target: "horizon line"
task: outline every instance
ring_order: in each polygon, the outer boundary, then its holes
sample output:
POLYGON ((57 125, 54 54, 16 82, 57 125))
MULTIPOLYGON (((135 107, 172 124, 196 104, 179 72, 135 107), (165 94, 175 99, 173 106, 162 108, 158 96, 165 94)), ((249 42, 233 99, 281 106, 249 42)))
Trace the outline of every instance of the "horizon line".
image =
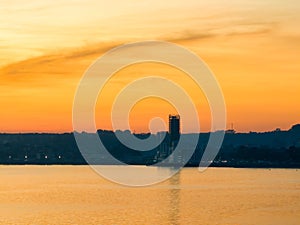
MULTIPOLYGON (((286 130, 282 130, 281 128, 276 128, 272 130, 258 131, 250 131, 252 130, 246 131, 237 131, 233 129, 219 130, 210 131, 190 132, 180 133, 183 134, 194 134, 199 133, 197 134, 206 133, 224 132, 226 133, 228 131, 232 133, 232 132, 236 134, 258 133, 278 132, 286 132, 291 130, 294 126, 299 125, 300 125, 300 123, 292 124, 290 128, 286 130)), ((7 134, 63 134, 80 133, 84 133, 91 134, 96 132, 82 131, 78 131, 72 130, 74 131, 0 131, 0 135, 7 134)), ((129 130, 123 130, 119 129, 115 130, 97 129, 96 133, 97 132, 101 131, 110 132, 128 132, 128 131, 132 134, 138 135, 141 134, 150 134, 155 135, 161 133, 167 133, 169 132, 165 130, 154 132, 156 133, 146 132, 136 132, 129 130)))

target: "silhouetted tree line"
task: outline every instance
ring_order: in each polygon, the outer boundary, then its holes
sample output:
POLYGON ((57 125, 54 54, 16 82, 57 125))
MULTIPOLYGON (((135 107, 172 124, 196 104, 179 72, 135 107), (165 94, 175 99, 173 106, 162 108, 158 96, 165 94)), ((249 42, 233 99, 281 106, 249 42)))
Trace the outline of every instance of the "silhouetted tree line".
MULTIPOLYGON (((258 133, 254 132, 246 133, 226 133, 223 144, 217 156, 211 165, 216 166, 245 167, 269 167, 300 168, 300 125, 294 125, 289 131, 282 131, 278 130, 270 132, 258 133)), ((0 164, 68 164, 83 165, 87 163, 82 156, 77 146, 73 133, 55 134, 41 134, 31 133, 29 134, 0 134, 0 164)), ((150 165, 169 157, 167 153, 164 157, 159 157, 161 150, 169 146, 169 136, 166 132, 163 142, 154 149, 147 151, 138 151, 130 149, 121 143, 113 131, 98 130, 98 134, 102 142, 109 152, 116 158, 122 162, 129 164, 150 165)), ((186 166, 198 166, 209 138, 210 133, 201 133, 194 153, 188 162, 186 166)), ((137 138, 144 139, 150 136, 150 134, 130 134, 136 136, 137 138)), ((104 158, 103 164, 108 163, 104 158)), ((181 134, 184 135, 193 135, 191 134, 181 134)), ((123 132, 118 131, 122 135, 123 132)), ((129 131, 125 131, 127 135, 129 131)))

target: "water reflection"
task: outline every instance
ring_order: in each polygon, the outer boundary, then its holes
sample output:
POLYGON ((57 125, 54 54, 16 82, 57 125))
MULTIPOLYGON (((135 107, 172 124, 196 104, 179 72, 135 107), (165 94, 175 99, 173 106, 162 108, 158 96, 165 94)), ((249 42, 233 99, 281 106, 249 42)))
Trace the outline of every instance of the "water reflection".
POLYGON ((180 211, 180 173, 181 173, 180 171, 177 173, 169 179, 170 189, 170 201, 169 214, 169 218, 170 224, 175 225, 181 224, 179 223, 180 211))

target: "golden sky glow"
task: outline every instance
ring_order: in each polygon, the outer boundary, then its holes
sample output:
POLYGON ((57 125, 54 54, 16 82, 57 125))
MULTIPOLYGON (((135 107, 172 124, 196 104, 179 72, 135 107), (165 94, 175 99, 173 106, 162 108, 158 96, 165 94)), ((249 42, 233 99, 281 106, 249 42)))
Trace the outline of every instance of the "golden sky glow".
MULTIPOLYGON (((209 66, 217 78, 223 91, 227 107, 228 124, 233 123, 238 131, 254 131, 272 130, 278 127, 288 129, 292 124, 300 122, 300 109, 299 105, 300 93, 300 2, 296 0, 254 0, 246 0, 226 1, 222 0, 204 1, 112 1, 35 1, 13 0, 0 3, 0 132, 21 132, 36 131, 63 132, 72 130, 72 104, 77 85, 84 72, 91 63, 109 49, 123 43, 145 40, 166 40, 179 44, 197 53, 209 66)), ((193 85, 172 68, 148 64, 125 69, 117 75, 103 92, 106 100, 97 104, 97 116, 96 121, 100 128, 109 129, 109 100, 125 83, 143 74, 158 74, 168 77, 170 73, 178 75, 177 81, 189 90, 199 112, 202 130, 210 130, 210 119, 207 103, 200 91, 196 91, 193 85)), ((152 115, 165 116, 174 109, 164 102, 156 99, 147 99, 133 108, 130 123, 134 131, 147 131, 147 125, 152 115), (154 107, 149 107, 150 101, 154 107)))

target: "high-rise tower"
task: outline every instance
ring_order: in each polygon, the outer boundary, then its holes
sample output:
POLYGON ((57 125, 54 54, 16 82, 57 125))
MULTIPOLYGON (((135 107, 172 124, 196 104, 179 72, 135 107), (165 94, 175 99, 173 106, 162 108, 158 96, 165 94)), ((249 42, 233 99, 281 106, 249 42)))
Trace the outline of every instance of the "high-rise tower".
POLYGON ((171 115, 170 113, 169 118, 169 130, 170 140, 173 141, 178 141, 180 137, 180 116, 178 115, 171 115))

